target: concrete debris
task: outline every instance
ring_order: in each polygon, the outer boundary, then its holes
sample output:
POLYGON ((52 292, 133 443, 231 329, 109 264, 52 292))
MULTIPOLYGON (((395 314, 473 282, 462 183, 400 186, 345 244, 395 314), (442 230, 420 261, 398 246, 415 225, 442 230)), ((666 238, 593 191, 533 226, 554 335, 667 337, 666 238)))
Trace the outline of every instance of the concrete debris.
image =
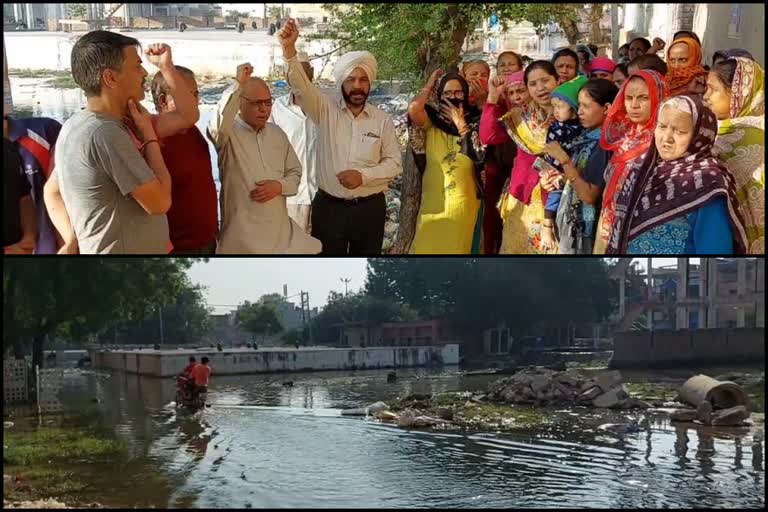
POLYGON ((692 422, 698 418, 698 414, 697 410, 693 409, 678 409, 671 412, 670 417, 671 421, 678 422, 692 422))
POLYGON ((498 380, 491 384, 487 398, 491 401, 513 404, 556 405, 582 405, 598 407, 635 409, 646 409, 652 406, 648 403, 629 396, 622 384, 622 377, 620 371, 605 371, 587 379, 578 373, 562 372, 545 368, 529 368, 498 380))
POLYGON ((623 402, 630 397, 622 387, 617 387, 612 389, 611 389, 597 397, 592 402, 595 407, 602 408, 614 408, 618 406, 623 406, 623 402))
POLYGON ((341 415, 346 416, 366 416, 366 408, 355 408, 353 409, 347 409, 341 410, 341 415))
POLYGON ((370 414, 374 414, 383 411, 388 410, 389 407, 386 403, 379 401, 367 407, 367 412, 370 414))
POLYGON ((4 421, 3 427, 6 428, 12 428, 14 425, 14 423, 10 421, 4 421))
POLYGON ((717 411, 712 416, 711 424, 714 426, 740 426, 745 424, 745 421, 750 417, 750 411, 745 406, 741 405, 726 409, 717 411))
POLYGON ((385 403, 380 401, 370 405, 368 407, 362 408, 345 409, 341 410, 341 415, 348 416, 363 416, 372 415, 382 411, 388 410, 389 406, 385 403))
POLYGON ((717 380, 705 375, 697 375, 687 380, 680 389, 679 394, 681 399, 692 406, 697 407, 703 402, 710 402, 714 409, 724 409, 733 407, 739 405, 743 405, 748 408, 750 404, 749 397, 742 387, 733 382, 717 380))
POLYGON ((443 420, 449 421, 453 421, 454 412, 452 408, 442 407, 436 410, 437 417, 443 420))
POLYGON ((414 412, 410 409, 406 409, 398 416, 397 421, 398 426, 402 428, 407 428, 413 426, 414 420, 416 416, 414 412))
POLYGON ((711 403, 707 401, 703 401, 698 405, 697 410, 697 420, 705 425, 710 425, 711 423, 713 408, 711 403))
POLYGON ((582 393, 581 393, 579 397, 581 400, 588 401, 594 400, 596 398, 601 394, 601 389, 597 386, 593 386, 588 389, 582 393))
POLYGON ((605 394, 611 390, 622 383, 621 375, 619 371, 609 371, 600 374, 595 377, 596 384, 605 394))
POLYGON ((390 411, 380 411, 373 415, 377 420, 385 422, 394 422, 398 420, 398 415, 390 411))

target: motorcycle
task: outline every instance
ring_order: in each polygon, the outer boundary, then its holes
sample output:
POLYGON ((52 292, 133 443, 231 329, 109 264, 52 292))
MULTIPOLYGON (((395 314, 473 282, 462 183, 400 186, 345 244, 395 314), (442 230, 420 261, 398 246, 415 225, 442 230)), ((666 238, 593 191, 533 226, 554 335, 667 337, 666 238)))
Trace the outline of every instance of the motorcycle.
POLYGON ((191 391, 185 391, 186 385, 186 379, 183 377, 179 377, 179 384, 177 388, 176 399, 176 407, 185 407, 197 410, 202 409, 206 406, 207 396, 207 388, 200 390, 195 389, 191 391))

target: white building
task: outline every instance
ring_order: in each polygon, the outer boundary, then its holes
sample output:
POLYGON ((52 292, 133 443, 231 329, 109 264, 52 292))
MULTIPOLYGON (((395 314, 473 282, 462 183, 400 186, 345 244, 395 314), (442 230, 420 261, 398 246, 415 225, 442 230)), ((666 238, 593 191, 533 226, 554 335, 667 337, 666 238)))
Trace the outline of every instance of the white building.
POLYGON ((682 3, 678 4, 620 4, 620 45, 635 37, 645 37, 650 40, 658 36, 669 43, 677 30, 691 30, 699 36, 702 42, 705 63, 710 64, 714 52, 721 49, 742 48, 750 51, 760 65, 765 66, 765 4, 706 4, 682 3))

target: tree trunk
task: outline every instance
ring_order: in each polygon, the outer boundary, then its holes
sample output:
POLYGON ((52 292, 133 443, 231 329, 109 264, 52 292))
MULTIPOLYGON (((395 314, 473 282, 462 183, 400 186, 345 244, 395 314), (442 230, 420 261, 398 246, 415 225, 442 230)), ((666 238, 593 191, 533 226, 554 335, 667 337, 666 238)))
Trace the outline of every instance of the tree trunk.
POLYGON ((590 35, 590 43, 595 44, 599 44, 603 43, 602 32, 600 27, 600 23, 603 16, 604 8, 604 4, 600 3, 591 4, 590 21, 591 34, 590 35))
POLYGON ((568 41, 570 45, 577 44, 580 34, 576 20, 568 20, 561 23, 560 25, 563 30, 568 41))
POLYGON ((401 195, 401 203, 398 221, 399 225, 396 239, 393 245, 393 250, 394 254, 408 254, 412 242, 415 234, 415 229, 420 203, 422 188, 422 177, 414 159, 413 154, 410 148, 406 148, 405 155, 403 159, 403 175, 401 195))
POLYGON ((7 271, 8 279, 7 286, 5 291, 6 295, 4 302, 4 350, 6 343, 10 342, 13 349, 13 354, 15 359, 24 359, 24 344, 23 344, 16 319, 16 307, 17 285, 18 281, 15 270, 11 265, 8 265, 7 271))

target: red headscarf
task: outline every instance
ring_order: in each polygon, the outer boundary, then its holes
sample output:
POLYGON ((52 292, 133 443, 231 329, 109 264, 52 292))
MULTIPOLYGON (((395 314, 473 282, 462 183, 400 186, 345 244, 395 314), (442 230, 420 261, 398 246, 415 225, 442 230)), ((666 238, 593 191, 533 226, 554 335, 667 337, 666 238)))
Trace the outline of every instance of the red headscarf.
POLYGON ((682 37, 673 41, 667 52, 667 62, 669 63, 669 54, 672 47, 678 44, 686 44, 689 49, 689 57, 687 65, 680 67, 675 67, 669 66, 669 71, 666 77, 667 82, 671 96, 676 96, 682 94, 686 94, 690 83, 697 78, 702 76, 706 76, 707 73, 702 66, 702 49, 699 43, 695 40, 689 37, 682 37))
POLYGON ((653 140, 653 133, 660 104, 667 95, 667 90, 663 75, 653 70, 640 70, 632 73, 623 86, 609 110, 603 126, 600 143, 602 148, 614 153, 605 172, 606 184, 603 194, 602 212, 595 245, 595 253, 603 253, 609 239, 615 213, 617 191, 621 190, 629 165, 648 150, 653 140), (651 105, 651 116, 642 126, 637 126, 628 118, 625 103, 625 92, 632 78, 640 77, 648 86, 651 105))

